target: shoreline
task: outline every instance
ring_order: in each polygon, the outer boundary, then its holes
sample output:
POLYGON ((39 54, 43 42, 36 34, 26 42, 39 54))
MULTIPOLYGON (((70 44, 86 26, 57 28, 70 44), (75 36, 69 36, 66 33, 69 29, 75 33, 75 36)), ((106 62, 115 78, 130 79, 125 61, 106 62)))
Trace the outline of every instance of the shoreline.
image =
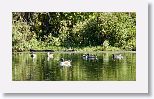
MULTIPOLYGON (((136 53, 136 51, 53 51, 55 52, 50 52, 53 53, 136 53)), ((32 53, 29 51, 24 51, 22 52, 11 52, 14 53, 32 53)), ((48 53, 46 52, 34 52, 37 53, 48 53)))

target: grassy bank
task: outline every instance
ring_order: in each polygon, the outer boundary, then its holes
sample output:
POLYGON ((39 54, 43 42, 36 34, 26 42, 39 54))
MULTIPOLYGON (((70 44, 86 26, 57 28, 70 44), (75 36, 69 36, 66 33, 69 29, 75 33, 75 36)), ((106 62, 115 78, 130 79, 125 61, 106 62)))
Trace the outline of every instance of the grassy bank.
MULTIPOLYGON (((40 50, 47 50, 62 51, 82 51, 80 52, 85 51, 133 51, 131 50, 127 50, 120 48, 122 49, 115 47, 110 47, 112 46, 106 47, 99 46, 93 47, 76 47, 70 48, 72 47, 69 48, 57 46, 49 46, 47 47, 36 47, 38 48, 34 47, 36 48, 31 48, 31 49, 40 50)), ((22 51, 17 50, 13 50, 13 52, 20 52, 29 51, 30 49, 27 49, 22 51)))

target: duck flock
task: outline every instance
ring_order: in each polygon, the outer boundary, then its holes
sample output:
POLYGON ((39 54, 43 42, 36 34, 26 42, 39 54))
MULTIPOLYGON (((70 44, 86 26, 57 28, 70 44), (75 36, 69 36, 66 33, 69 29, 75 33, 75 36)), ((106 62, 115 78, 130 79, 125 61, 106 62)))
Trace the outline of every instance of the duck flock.
MULTIPOLYGON (((69 60, 65 60, 64 58, 61 58, 60 61, 59 65, 64 67, 68 67, 72 66, 71 63, 73 61, 69 60)), ((82 54, 82 59, 85 60, 98 60, 98 57, 95 55, 88 54, 84 54, 83 56, 82 54)), ((122 60, 123 58, 124 57, 120 54, 112 54, 112 60, 122 60)), ((52 52, 47 52, 47 61, 49 61, 49 60, 54 58, 54 56, 52 52)), ((37 56, 36 53, 35 54, 32 50, 31 52, 31 56, 33 60, 34 61, 37 56)))

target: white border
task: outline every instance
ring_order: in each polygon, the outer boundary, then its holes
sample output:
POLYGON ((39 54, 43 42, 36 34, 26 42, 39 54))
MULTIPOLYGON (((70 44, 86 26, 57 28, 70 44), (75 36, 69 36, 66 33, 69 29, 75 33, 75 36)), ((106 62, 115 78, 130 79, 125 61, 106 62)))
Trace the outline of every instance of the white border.
POLYGON ((21 0, 6 0, 2 2, 0 2, 0 10, 1 14, 0 19, 0 35, 1 33, 0 40, 0 76, 0 91, 4 93, 148 93, 148 6, 146 2, 134 0, 133 1, 129 0, 95 0, 91 1, 83 0, 66 0, 59 0, 55 1, 49 0, 21 0), (12 81, 12 25, 12 12, 26 12, 24 11, 29 12, 81 12, 118 12, 136 12, 137 14, 137 36, 136 34, 137 40, 137 49, 136 53, 137 57, 136 62, 136 81, 12 81))

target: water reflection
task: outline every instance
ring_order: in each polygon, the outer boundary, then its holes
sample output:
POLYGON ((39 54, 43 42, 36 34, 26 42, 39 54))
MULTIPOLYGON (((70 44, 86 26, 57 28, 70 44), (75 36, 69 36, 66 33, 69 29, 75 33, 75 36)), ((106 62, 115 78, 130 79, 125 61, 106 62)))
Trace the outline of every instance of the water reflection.
POLYGON ((13 55, 12 74, 13 80, 18 81, 132 81, 136 80, 136 54, 134 53, 122 53, 123 59, 119 60, 117 60, 113 59, 113 55, 110 53, 94 53, 93 56, 97 56, 97 60, 96 58, 89 58, 83 59, 83 53, 52 53, 52 57, 48 57, 47 53, 36 53, 36 58, 32 57, 32 53, 13 53, 12 57, 13 55), (63 64, 71 64, 71 66, 61 66, 62 62, 63 61, 59 61, 64 57, 63 64))

